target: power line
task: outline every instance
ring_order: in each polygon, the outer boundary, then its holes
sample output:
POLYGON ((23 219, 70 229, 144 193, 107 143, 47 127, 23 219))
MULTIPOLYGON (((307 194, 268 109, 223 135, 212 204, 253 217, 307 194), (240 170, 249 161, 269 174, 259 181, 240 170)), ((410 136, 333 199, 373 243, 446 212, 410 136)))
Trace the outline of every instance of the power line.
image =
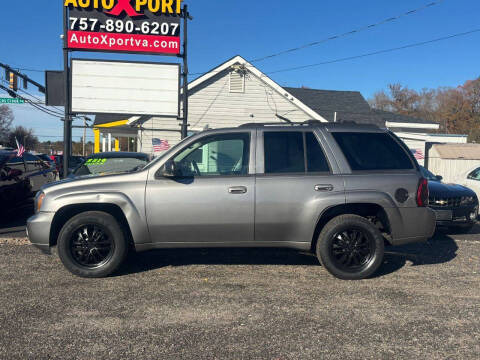
POLYGON ((266 60, 275 57, 283 55, 305 49, 311 47, 315 46, 334 40, 349 36, 361 32, 372 29, 379 26, 392 22, 396 21, 404 17, 412 15, 422 11, 426 9, 438 5, 446 0, 437 0, 439 1, 434 1, 418 8, 408 11, 399 15, 382 20, 376 23, 361 27, 344 33, 335 35, 324 39, 279 52, 277 53, 262 57, 251 60, 250 62, 258 62, 266 60))
POLYGON ((396 51, 425 45, 446 40, 458 37, 469 35, 475 33, 480 32, 480 29, 475 29, 470 31, 455 34, 426 41, 420 42, 415 43, 393 48, 376 51, 359 55, 336 59, 313 64, 306 65, 302 66, 294 67, 268 72, 268 74, 274 74, 284 72, 292 71, 324 65, 356 59, 377 55, 396 51))

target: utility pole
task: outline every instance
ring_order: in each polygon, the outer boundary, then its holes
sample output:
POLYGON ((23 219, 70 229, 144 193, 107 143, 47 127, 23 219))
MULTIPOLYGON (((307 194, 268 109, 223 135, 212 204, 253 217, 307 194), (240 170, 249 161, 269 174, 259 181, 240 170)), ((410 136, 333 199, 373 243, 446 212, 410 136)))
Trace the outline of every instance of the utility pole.
POLYGON ((83 143, 83 150, 82 154, 84 158, 86 156, 85 152, 86 138, 87 121, 87 119, 88 118, 84 117, 84 126, 83 143))
POLYGON ((69 71, 69 63, 68 40, 68 7, 64 5, 63 10, 64 32, 63 44, 64 60, 64 82, 65 104, 64 127, 64 137, 63 160, 63 175, 65 179, 68 175, 69 162, 72 151, 72 121, 70 113, 70 100, 69 71))
POLYGON ((189 102, 188 95, 188 40, 188 21, 193 19, 188 12, 188 5, 184 5, 183 11, 184 21, 184 30, 183 59, 183 114, 181 130, 181 136, 184 140, 188 135, 188 100, 189 102))

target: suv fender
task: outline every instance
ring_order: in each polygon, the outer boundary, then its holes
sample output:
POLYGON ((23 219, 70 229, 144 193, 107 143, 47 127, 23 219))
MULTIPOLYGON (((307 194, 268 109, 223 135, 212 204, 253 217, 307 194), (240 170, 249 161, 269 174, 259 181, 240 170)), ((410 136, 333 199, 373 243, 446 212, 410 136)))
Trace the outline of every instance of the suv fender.
POLYGON ((103 211, 110 212, 108 209, 116 208, 120 210, 122 214, 116 214, 125 219, 118 219, 127 226, 130 233, 135 244, 141 244, 150 242, 150 237, 145 219, 144 210, 137 208, 132 200, 124 194, 120 192, 104 192, 100 193, 94 192, 84 192, 80 193, 71 193, 59 196, 52 202, 56 205, 55 209, 47 209, 50 211, 55 212, 55 216, 52 225, 51 233, 54 239, 56 232, 60 230, 55 224, 59 221, 62 223, 69 220, 63 218, 73 216, 81 212, 106 209, 103 211))

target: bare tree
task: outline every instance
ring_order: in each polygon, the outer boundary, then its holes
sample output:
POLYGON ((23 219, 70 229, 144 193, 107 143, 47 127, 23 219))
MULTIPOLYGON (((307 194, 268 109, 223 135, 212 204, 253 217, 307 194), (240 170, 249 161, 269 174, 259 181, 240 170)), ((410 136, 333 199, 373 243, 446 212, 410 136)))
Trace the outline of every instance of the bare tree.
POLYGON ((11 125, 14 119, 14 116, 12 111, 8 106, 4 105, 3 105, 1 106, 0 107, 0 142, 7 142, 8 140, 8 134, 10 130, 11 125))
POLYGON ((39 142, 38 138, 34 134, 33 129, 27 129, 21 126, 17 126, 9 133, 8 138, 8 146, 15 148, 17 147, 16 140, 24 146, 26 150, 35 150, 39 142))

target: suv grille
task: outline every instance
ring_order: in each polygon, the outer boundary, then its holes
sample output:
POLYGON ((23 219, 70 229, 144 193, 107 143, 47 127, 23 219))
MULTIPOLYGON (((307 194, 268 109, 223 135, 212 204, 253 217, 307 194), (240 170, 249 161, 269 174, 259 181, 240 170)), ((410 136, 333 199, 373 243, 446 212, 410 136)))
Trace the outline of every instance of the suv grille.
POLYGON ((466 197, 430 197, 429 200, 429 205, 435 207, 447 207, 451 208, 460 207, 462 202, 465 198, 466 197))

